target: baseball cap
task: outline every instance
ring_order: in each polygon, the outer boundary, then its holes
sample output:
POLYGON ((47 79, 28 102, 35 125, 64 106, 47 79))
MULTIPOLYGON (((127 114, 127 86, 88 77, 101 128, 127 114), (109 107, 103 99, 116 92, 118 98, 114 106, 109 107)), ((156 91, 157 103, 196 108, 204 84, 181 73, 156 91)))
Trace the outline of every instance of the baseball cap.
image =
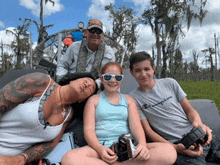
POLYGON ((103 32, 103 24, 100 20, 96 19, 91 19, 88 21, 87 28, 88 29, 90 29, 95 27, 101 29, 103 32))

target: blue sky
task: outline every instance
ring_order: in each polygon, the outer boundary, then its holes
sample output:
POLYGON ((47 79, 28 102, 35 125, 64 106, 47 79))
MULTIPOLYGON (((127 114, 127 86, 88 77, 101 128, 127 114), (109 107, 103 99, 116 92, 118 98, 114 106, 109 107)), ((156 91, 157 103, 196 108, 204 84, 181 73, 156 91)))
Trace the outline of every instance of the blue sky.
MULTIPOLYGON (((99 1, 83 0, 75 1, 77 0, 55 0, 55 6, 53 7, 49 1, 44 7, 45 7, 44 11, 46 15, 44 17, 44 25, 54 24, 54 27, 49 28, 47 31, 49 35, 50 35, 64 29, 76 28, 78 26, 78 22, 80 21, 84 22, 85 26, 90 18, 94 18, 99 17, 101 18, 101 16, 96 16, 95 11, 89 11, 92 7, 94 5, 96 9, 104 6, 104 4, 110 4, 105 2, 100 4, 99 1)), ((0 21, 4 24, 1 26, 0 24, 0 30, 10 27, 17 27, 17 25, 22 24, 22 21, 19 21, 19 18, 29 18, 36 21, 40 23, 39 16, 37 12, 36 8, 32 7, 33 4, 29 3, 23 4, 22 0, 8 0, 0 2, 0 21)), ((115 1, 108 1, 115 4, 116 6, 123 5, 134 7, 134 3, 128 1, 120 0, 115 3, 115 1)), ((30 28, 33 34, 33 40, 36 41, 38 36, 36 27, 33 23, 30 28)), ((38 0, 27 0, 32 1, 36 4, 35 5, 39 4, 38 0)))
MULTIPOLYGON (((117 8, 120 5, 125 5, 128 7, 132 7, 135 12, 140 16, 145 8, 149 7, 150 0, 55 0, 55 6, 48 2, 48 4, 44 6, 44 25, 54 24, 54 27, 48 29, 47 31, 49 35, 59 32, 59 30, 76 28, 79 21, 84 22, 85 26, 90 18, 97 18, 101 20, 104 24, 104 30, 111 30, 112 26, 112 21, 109 17, 109 13, 104 10, 104 6, 113 3, 117 8)), ((208 0, 206 8, 209 12, 203 22, 202 26, 200 27, 199 23, 193 22, 189 31, 188 32, 186 28, 184 29, 185 37, 180 39, 180 47, 184 55, 184 60, 191 61, 193 60, 192 55, 192 51, 195 50, 199 53, 199 64, 204 67, 204 63, 201 62, 204 60, 204 54, 201 53, 201 49, 204 49, 210 47, 214 47, 214 33, 216 33, 219 39, 220 33, 220 0, 208 0)), ((40 0, 1 0, 0 5, 0 40, 8 44, 13 40, 13 37, 5 34, 5 30, 9 28, 13 28, 22 23, 18 18, 29 18, 39 22, 39 4, 40 0)), ((149 26, 143 25, 139 25, 137 30, 139 35, 138 42, 137 41, 136 51, 143 50, 149 52, 151 55, 151 48, 155 43, 155 39, 149 26)), ((36 27, 33 23, 30 28, 33 34, 33 41, 36 42, 38 34, 36 27)))

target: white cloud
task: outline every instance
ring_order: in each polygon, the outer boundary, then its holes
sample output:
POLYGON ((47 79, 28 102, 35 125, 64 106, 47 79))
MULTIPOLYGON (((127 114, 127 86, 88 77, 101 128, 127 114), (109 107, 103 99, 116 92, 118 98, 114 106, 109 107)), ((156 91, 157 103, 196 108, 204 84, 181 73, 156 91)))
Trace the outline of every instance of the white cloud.
POLYGON ((155 42, 155 38, 150 27, 145 25, 139 24, 141 25, 138 25, 137 29, 138 33, 138 37, 139 35, 137 42, 136 51, 145 51, 151 54, 152 46, 153 46, 155 42))
POLYGON ((92 0, 92 3, 98 6, 105 6, 110 4, 110 3, 114 4, 115 2, 115 0, 92 0))
POLYGON ((5 30, 0 31, 0 42, 2 42, 4 44, 11 44, 11 42, 15 39, 14 35, 10 34, 11 33, 6 33, 6 30, 11 30, 12 32, 15 28, 14 27, 10 27, 5 30))
POLYGON ((220 1, 218 0, 210 0, 212 1, 207 1, 206 8, 208 10, 214 10, 218 9, 219 10, 220 5, 220 1))
POLYGON ((9 33, 6 34, 6 30, 12 30, 12 31, 16 28, 12 27, 10 27, 5 30, 1 30, 0 33, 0 44, 4 44, 3 48, 3 52, 7 52, 9 54, 13 54, 13 51, 9 46, 14 39, 15 41, 15 39, 14 35, 13 35, 9 33))
POLYGON ((0 21, 0 28, 5 28, 4 22, 0 21))
POLYGON ((92 0, 92 4, 88 10, 88 13, 87 14, 89 18, 96 18, 103 22, 104 27, 104 31, 112 29, 112 21, 109 17, 109 12, 104 9, 105 6, 110 4, 110 3, 114 4, 115 2, 115 0, 92 0))
POLYGON ((218 32, 219 32, 219 25, 215 25, 211 24, 210 25, 202 26, 203 27, 197 26, 192 26, 189 31, 185 33, 186 35, 186 37, 180 40, 181 48, 181 49, 184 54, 184 59, 190 62, 193 61, 192 52, 194 49, 199 55, 199 57, 198 62, 200 66, 204 65, 202 63, 205 59, 205 55, 201 50, 215 47, 214 34, 215 32, 218 38, 220 35, 218 32))
MULTIPOLYGON (((13 31, 17 28, 13 27, 9 27, 9 28, 0 31, 0 44, 3 44, 3 50, 4 54, 6 52, 9 54, 14 54, 14 52, 12 48, 10 48, 10 46, 12 42, 13 41, 15 40, 15 36, 10 33, 6 33, 6 30, 10 30, 13 31)), ((37 45, 37 42, 33 42, 32 48, 34 49, 37 45)), ((15 56, 14 55, 12 63, 13 62, 15 61, 13 60, 16 60, 15 56)), ((24 59, 24 62, 26 62, 26 59, 24 59)), ((1 56, 0 58, 1 60, 1 56)))
POLYGON ((134 2, 135 7, 135 11, 139 17, 140 16, 142 15, 144 10, 148 8, 150 3, 150 0, 132 0, 133 4, 134 2))
MULTIPOLYGON (((48 16, 50 15, 61 11, 64 10, 64 6, 60 3, 60 0, 52 0, 55 2, 54 5, 48 1, 46 5, 45 4, 43 1, 44 5, 43 3, 44 11, 44 15, 48 16)), ((40 9, 40 0, 19 0, 21 6, 23 6, 32 11, 32 14, 38 17, 39 17, 40 9)))
MULTIPOLYGON (((198 62, 200 67, 206 67, 204 62, 203 64, 203 62, 205 59, 205 53, 201 52, 201 50, 215 47, 214 34, 216 33, 217 38, 219 38, 220 36, 220 28, 219 30, 220 22, 219 18, 220 12, 219 8, 220 6, 220 1, 218 0, 212 0, 212 2, 208 1, 206 7, 204 8, 208 10, 208 12, 206 16, 203 21, 202 25, 201 27, 198 20, 194 21, 193 22, 188 32, 185 28, 185 33, 186 37, 180 40, 181 48, 181 49, 184 54, 184 59, 190 62, 194 61, 193 60, 192 51, 195 50, 199 55, 198 62)), ((210 66, 210 64, 208 61, 208 66, 210 66)), ((215 59, 214 56, 213 54, 213 58, 215 59)))

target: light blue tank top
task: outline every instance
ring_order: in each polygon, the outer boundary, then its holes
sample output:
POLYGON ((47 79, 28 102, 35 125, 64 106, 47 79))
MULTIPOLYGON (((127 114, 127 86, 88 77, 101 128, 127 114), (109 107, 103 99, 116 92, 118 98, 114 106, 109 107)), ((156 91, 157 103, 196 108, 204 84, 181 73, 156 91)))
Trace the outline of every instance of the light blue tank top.
POLYGON ((14 156, 22 153, 33 145, 37 143, 39 143, 54 140, 60 132, 64 123, 65 123, 68 118, 70 114, 70 109, 68 109, 68 113, 64 122, 59 125, 55 126, 47 126, 45 129, 45 125, 40 122, 39 117, 39 109, 40 103, 43 98, 44 95, 48 88, 50 83, 49 83, 47 88, 45 90, 41 97, 34 101, 27 101, 18 105, 3 115, 0 121, 0 156, 5 155, 14 156))
POLYGON ((97 106, 95 115, 96 119, 95 132, 98 139, 100 143, 108 147, 110 147, 111 146, 113 142, 118 141, 119 136, 123 134, 127 134, 130 133, 128 122, 128 104, 126 99, 122 94, 118 93, 119 95, 120 100, 119 104, 114 104, 110 103, 105 94, 105 92, 101 92, 100 94, 100 98, 97 106))

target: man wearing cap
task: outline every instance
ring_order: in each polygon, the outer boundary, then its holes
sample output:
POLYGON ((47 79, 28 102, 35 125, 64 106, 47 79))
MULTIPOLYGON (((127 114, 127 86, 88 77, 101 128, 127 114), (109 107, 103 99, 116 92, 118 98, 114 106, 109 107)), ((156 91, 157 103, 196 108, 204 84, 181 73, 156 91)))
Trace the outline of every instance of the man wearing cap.
POLYGON ((87 27, 84 33, 87 39, 85 40, 75 42, 67 49, 66 53, 59 61, 57 65, 57 72, 56 70, 57 81, 59 81, 62 77, 63 76, 70 73, 75 73, 94 72, 99 71, 99 70, 102 66, 108 62, 113 61, 114 63, 115 59, 115 56, 113 51, 111 47, 107 45, 102 42, 102 38, 104 37, 103 28, 103 24, 100 20, 96 19, 92 19, 88 21, 87 27))

